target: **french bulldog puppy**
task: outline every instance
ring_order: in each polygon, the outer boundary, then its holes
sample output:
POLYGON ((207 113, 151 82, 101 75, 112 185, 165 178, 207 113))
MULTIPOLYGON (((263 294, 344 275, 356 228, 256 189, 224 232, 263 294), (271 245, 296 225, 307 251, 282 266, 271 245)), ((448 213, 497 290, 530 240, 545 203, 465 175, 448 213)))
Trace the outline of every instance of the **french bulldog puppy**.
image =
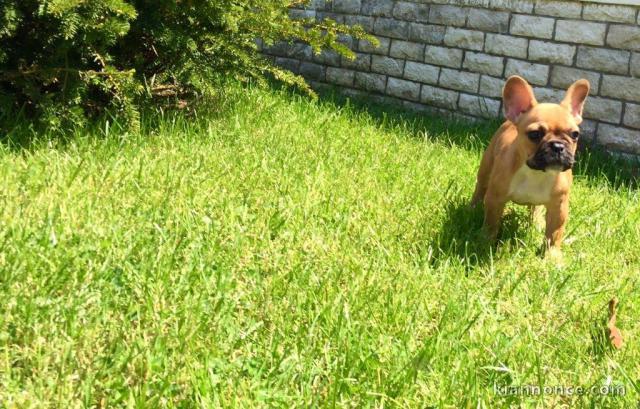
POLYGON ((546 250, 559 254, 569 210, 569 195, 572 182, 572 170, 578 140, 580 136, 579 126, 582 121, 583 107, 590 89, 590 83, 584 79, 578 80, 569 87, 561 104, 537 102, 531 86, 520 76, 512 76, 507 80, 503 90, 504 113, 507 120, 496 132, 483 156, 478 173, 476 187, 471 202, 472 206, 484 202, 484 221, 486 232, 491 240, 496 240, 505 204, 510 201, 529 206, 532 216, 539 212, 543 205, 546 209, 546 228, 544 245, 546 250))

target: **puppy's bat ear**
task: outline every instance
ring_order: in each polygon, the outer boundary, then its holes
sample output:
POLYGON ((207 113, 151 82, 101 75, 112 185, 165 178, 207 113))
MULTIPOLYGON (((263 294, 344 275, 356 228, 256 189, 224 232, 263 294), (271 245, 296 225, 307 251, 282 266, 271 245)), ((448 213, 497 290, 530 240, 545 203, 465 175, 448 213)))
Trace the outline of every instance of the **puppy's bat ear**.
POLYGON ((580 79, 571 85, 568 89, 565 97, 561 103, 561 105, 566 107, 571 112, 578 125, 583 121, 582 115, 585 101, 590 91, 590 83, 585 79, 580 79))
POLYGON ((515 123, 519 115, 529 110, 537 104, 533 91, 533 90, 526 80, 518 76, 512 76, 508 78, 503 90, 504 112, 506 118, 515 123))

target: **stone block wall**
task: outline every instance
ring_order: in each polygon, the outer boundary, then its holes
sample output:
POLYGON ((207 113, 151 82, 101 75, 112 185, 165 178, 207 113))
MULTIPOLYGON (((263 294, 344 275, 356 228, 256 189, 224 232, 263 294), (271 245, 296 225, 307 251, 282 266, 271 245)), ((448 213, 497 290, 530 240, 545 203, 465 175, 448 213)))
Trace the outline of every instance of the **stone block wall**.
POLYGON ((578 78, 588 78, 593 89, 587 102, 582 132, 586 140, 614 151, 640 155, 640 6, 564 0, 344 0, 314 0, 309 8, 292 10, 293 17, 328 18, 348 24, 358 24, 380 39, 380 46, 376 48, 367 42, 344 38, 344 42, 356 52, 355 61, 330 53, 315 55, 305 44, 278 44, 262 50, 279 64, 305 76, 315 86, 331 84, 341 87, 347 95, 364 96, 380 101, 400 103, 409 108, 440 114, 451 114, 470 118, 493 118, 502 116, 501 89, 507 76, 519 74, 531 83, 540 102, 561 100, 567 87, 578 78))

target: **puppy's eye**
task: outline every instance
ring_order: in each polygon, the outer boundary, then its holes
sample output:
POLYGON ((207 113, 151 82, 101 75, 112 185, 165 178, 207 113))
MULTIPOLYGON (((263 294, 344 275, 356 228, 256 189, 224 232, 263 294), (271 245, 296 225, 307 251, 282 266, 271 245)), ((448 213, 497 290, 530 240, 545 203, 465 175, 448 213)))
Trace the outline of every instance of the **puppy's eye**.
POLYGON ((577 140, 579 138, 580 134, 580 132, 578 131, 574 131, 570 133, 571 138, 575 140, 577 140))
POLYGON ((544 132, 541 130, 534 130, 536 131, 531 131, 527 133, 528 138, 534 141, 540 140, 544 135, 544 132))

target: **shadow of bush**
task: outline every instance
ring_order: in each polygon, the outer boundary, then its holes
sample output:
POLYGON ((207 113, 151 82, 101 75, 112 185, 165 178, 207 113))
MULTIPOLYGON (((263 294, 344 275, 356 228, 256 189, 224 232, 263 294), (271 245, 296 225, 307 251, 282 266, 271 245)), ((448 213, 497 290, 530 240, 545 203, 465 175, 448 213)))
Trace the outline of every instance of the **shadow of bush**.
MULTIPOLYGON (((427 112, 419 112, 406 109, 399 105, 380 103, 380 97, 366 98, 345 96, 335 87, 324 87, 319 92, 321 103, 334 104, 340 107, 347 106, 355 112, 365 113, 371 117, 380 128, 391 130, 399 126, 410 131, 413 135, 422 137, 426 133, 432 139, 447 144, 452 144, 470 151, 482 152, 503 120, 486 120, 473 122, 433 115, 427 112)), ((583 178, 589 183, 596 183, 604 181, 615 189, 637 189, 640 185, 640 160, 607 152, 598 146, 581 143, 579 147, 574 174, 579 178, 583 178)))

